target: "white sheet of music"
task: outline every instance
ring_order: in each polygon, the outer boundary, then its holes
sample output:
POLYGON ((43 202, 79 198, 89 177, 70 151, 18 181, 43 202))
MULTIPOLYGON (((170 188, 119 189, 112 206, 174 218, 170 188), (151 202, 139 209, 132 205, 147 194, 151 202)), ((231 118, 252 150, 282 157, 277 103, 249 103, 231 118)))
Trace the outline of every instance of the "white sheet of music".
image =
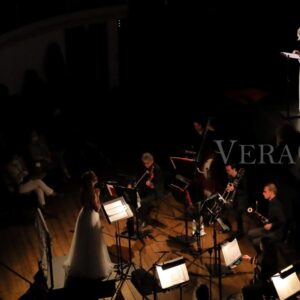
POLYGON ((123 204, 121 200, 114 202, 105 206, 108 216, 110 217, 116 214, 120 214, 119 213, 125 212, 126 208, 123 204))
POLYGON ((124 212, 120 213, 114 215, 109 217, 111 222, 114 222, 119 220, 128 218, 128 215, 125 210, 124 212))
MULTIPOLYGON (((284 300, 295 294, 299 291, 300 291, 300 282, 297 276, 296 272, 294 272, 285 278, 281 278, 279 273, 276 274, 271 278, 272 280, 280 300, 284 300)), ((292 268, 293 266, 294 265, 290 265, 290 266, 281 271, 282 272, 287 271, 287 270, 292 268)))
POLYGON ((133 216, 133 214, 129 206, 125 201, 123 197, 121 197, 110 201, 112 202, 110 203, 105 203, 104 205, 105 211, 108 217, 110 222, 114 222, 122 219, 126 219, 129 218, 133 216))
MULTIPOLYGON (((189 277, 187 269, 185 264, 181 264, 168 269, 163 270, 161 265, 157 265, 156 268, 158 276, 160 280, 161 287, 164 289, 183 283, 189 280, 189 277)), ((181 257, 178 259, 172 260, 175 261, 183 258, 181 257)), ((169 261, 167 262, 171 262, 173 261, 169 261)))
POLYGON ((289 58, 296 59, 300 60, 298 59, 300 59, 300 55, 295 53, 285 52, 281 52, 281 54, 289 58))
POLYGON ((232 242, 228 242, 224 244, 221 246, 224 259, 225 263, 226 266, 230 266, 235 263, 238 259, 240 259, 242 255, 236 238, 232 242))

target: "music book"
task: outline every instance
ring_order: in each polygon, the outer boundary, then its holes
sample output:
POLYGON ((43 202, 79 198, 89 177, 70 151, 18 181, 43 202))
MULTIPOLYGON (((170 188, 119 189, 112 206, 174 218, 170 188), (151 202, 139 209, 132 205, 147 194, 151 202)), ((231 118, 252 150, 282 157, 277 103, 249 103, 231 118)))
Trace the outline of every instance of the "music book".
MULTIPOLYGON (((280 274, 278 273, 274 275, 271 279, 275 287, 275 288, 280 300, 284 300, 295 294, 300 291, 300 282, 295 271, 288 276, 284 278, 281 278, 280 274)), ((294 267, 291 265, 289 266, 280 272, 284 272, 294 267)))
POLYGON ((156 265, 156 269, 160 282, 161 287, 164 289, 172 287, 188 281, 189 281, 189 277, 186 265, 183 257, 181 257, 174 259, 163 263, 163 264, 156 265))
POLYGON ((225 263, 226 266, 229 267, 233 265, 240 259, 241 259, 242 255, 236 238, 231 242, 227 241, 229 242, 224 243, 221 247, 225 263))
POLYGON ((295 53, 283 52, 281 52, 281 54, 289 58, 296 59, 300 59, 300 55, 295 53))

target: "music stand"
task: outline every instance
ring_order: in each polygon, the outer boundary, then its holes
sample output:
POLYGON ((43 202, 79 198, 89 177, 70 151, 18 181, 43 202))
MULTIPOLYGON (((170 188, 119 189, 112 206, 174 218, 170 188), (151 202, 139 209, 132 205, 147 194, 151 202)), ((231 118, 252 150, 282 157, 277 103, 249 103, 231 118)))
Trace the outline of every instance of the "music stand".
POLYGON ((129 264, 123 264, 120 232, 119 221, 127 219, 133 217, 133 213, 129 205, 125 201, 124 197, 119 197, 103 203, 102 204, 102 209, 107 219, 110 224, 114 223, 116 230, 116 236, 115 234, 116 240, 117 253, 118 265, 118 270, 120 274, 120 282, 116 290, 116 294, 120 291, 124 282, 128 276, 129 270, 132 265, 131 244, 130 238, 128 236, 129 252, 129 264), (123 269, 127 267, 125 274, 123 269))
POLYGON ((125 197, 119 197, 101 204, 105 215, 107 219, 110 224, 117 222, 124 219, 129 219, 127 218, 133 217, 133 213, 130 207, 126 202, 124 198, 125 197))
POLYGON ((218 277, 219 293, 219 298, 222 299, 222 281, 221 277, 224 275, 232 274, 232 271, 227 267, 221 264, 221 243, 218 244, 217 241, 216 224, 220 222, 220 215, 224 206, 225 202, 222 196, 218 193, 211 196, 204 201, 202 209, 207 212, 213 225, 213 245, 212 249, 214 252, 214 264, 206 264, 207 269, 212 277, 218 277))
POLYGON ((178 181, 178 183, 170 184, 171 187, 177 190, 185 195, 184 212, 184 216, 176 219, 184 220, 185 222, 185 235, 181 235, 174 237, 169 236, 171 237, 168 238, 173 239, 185 245, 185 246, 189 246, 191 243, 195 242, 195 236, 189 236, 188 233, 188 204, 192 204, 192 202, 188 189, 191 183, 191 181, 190 181, 183 176, 178 174, 177 173, 176 178, 178 181))
POLYGON ((119 185, 115 185, 114 187, 117 192, 117 194, 122 195, 127 203, 129 204, 131 208, 134 212, 134 218, 130 219, 127 220, 127 231, 121 233, 120 236, 124 237, 128 237, 135 240, 140 239, 141 241, 143 237, 147 236, 152 232, 149 230, 140 231, 139 224, 139 209, 141 206, 141 200, 138 192, 136 187, 130 188, 123 186, 119 185))
POLYGON ((223 243, 222 242, 221 248, 225 263, 226 266, 232 268, 237 265, 240 261, 242 257, 242 254, 239 247, 237 239, 235 237, 235 239, 231 241, 227 241, 223 243))
POLYGON ((293 265, 290 265, 279 273, 278 273, 271 277, 271 279, 273 283, 280 300, 284 300, 292 296, 300 291, 300 282, 298 278, 293 265))
POLYGON ((156 264, 156 272, 158 276, 161 288, 164 289, 168 289, 172 287, 179 287, 180 291, 180 300, 182 299, 182 284, 183 284, 189 281, 189 277, 184 257, 180 257, 169 261, 167 261, 161 264, 156 264))

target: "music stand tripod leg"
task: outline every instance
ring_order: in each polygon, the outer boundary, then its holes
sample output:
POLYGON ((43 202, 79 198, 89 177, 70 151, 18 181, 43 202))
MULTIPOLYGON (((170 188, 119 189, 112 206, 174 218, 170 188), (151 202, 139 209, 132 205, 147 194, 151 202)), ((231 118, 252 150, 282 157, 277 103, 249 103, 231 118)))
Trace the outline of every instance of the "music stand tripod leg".
POLYGON ((117 273, 122 277, 124 269, 124 263, 122 257, 122 248, 120 235, 120 231, 119 222, 115 222, 115 226, 116 234, 115 232, 116 241, 117 259, 117 273))
MULTIPOLYGON (((130 278, 129 272, 132 266, 136 271, 136 268, 133 262, 132 261, 132 257, 131 238, 129 232, 127 237, 128 241, 128 246, 129 256, 129 260, 126 267, 123 267, 126 264, 123 264, 123 260, 122 263, 122 267, 121 269, 122 271, 120 275, 120 281, 116 289, 115 295, 121 294, 120 293, 122 288, 125 281, 129 278, 130 278), (124 270, 127 266, 126 272, 124 274, 124 270)), ((121 247, 121 242, 120 245, 121 247)), ((120 240, 120 237, 119 238, 120 240)), ((121 259, 122 260, 122 257, 121 259)))

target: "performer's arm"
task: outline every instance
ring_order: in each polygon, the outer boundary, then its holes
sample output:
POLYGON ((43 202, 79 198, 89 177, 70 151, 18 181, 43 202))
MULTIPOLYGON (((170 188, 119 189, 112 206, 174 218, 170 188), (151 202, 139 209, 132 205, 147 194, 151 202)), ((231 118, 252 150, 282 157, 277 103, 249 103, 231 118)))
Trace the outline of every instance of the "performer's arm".
POLYGON ((95 195, 94 200, 92 204, 93 209, 97 212, 99 212, 101 204, 100 206, 100 190, 99 188, 95 188, 95 195))

